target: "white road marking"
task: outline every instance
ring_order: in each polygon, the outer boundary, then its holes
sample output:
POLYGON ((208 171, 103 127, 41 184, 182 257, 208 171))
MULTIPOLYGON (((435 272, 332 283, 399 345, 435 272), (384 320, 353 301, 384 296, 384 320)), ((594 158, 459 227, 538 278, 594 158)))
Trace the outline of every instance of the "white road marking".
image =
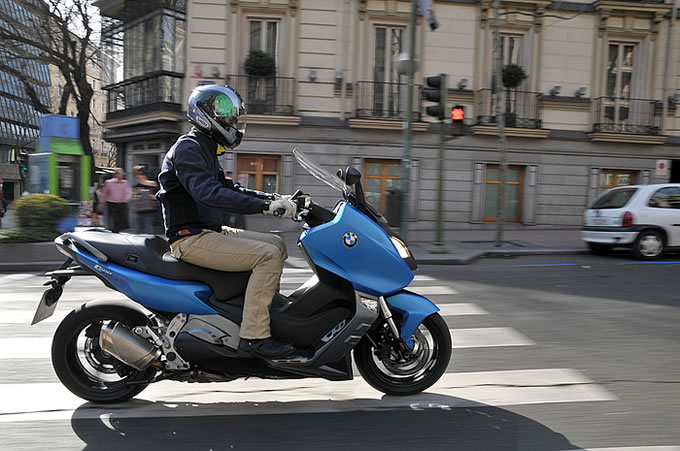
MULTIPOLYGON (((29 326, 35 314, 35 310, 7 310, 3 311, 0 311, 0 331, 3 324, 24 324, 29 326)), ((61 310, 57 309, 52 316, 42 321, 40 324, 45 323, 58 323, 71 311, 67 310, 61 310)))
MULTIPOLYGON (((59 302, 66 301, 89 301, 97 299, 129 299, 121 293, 111 290, 102 286, 102 289, 98 291, 79 291, 67 286, 64 290, 59 302)), ((36 291, 32 292, 22 292, 0 293, 0 303, 9 302, 23 302, 28 301, 37 303, 41 300, 42 291, 36 291)))
MULTIPOLYGON (((495 328, 455 329, 450 329, 454 349, 484 347, 524 346, 536 344, 523 335, 511 328, 497 327, 495 328)), ((50 358, 52 337, 31 337, 29 338, 0 338, 0 359, 33 359, 50 358)))
POLYGON ((416 287, 408 287, 407 289, 421 295, 453 295, 457 294, 457 291, 448 286, 420 286, 416 287))
MULTIPOLYGON (((373 389, 360 378, 350 381, 334 382, 318 379, 288 380, 241 380, 215 384, 190 384, 166 381, 153 384, 137 397, 150 403, 129 403, 112 406, 86 406, 78 410, 77 419, 99 419, 103 414, 121 418, 164 417, 262 414, 286 414, 308 412, 327 412, 405 408, 415 410, 469 407, 604 401, 617 400, 615 396, 574 369, 533 369, 524 370, 444 374, 440 380, 425 393, 404 397, 390 397, 373 389)), ((69 392, 59 383, 40 383, 36 384, 0 384, 0 422, 8 422, 70 419, 75 409, 87 404, 69 392)))
POLYGON ((511 328, 503 327, 490 327, 487 328, 450 329, 454 349, 466 348, 489 347, 519 346, 536 345, 533 341, 517 331, 511 328))
POLYGON ((474 304, 470 303, 455 303, 451 304, 437 304, 440 310, 440 315, 445 316, 451 316, 474 315, 481 315, 488 314, 488 312, 474 304))

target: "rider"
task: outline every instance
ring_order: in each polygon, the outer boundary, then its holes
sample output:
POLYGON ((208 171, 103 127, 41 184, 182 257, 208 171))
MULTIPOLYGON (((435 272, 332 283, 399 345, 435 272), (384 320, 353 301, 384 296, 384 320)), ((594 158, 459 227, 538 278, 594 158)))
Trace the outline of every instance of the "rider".
POLYGON ((159 176, 160 188, 158 195, 162 205, 165 228, 173 256, 189 263, 220 271, 253 271, 246 288, 238 356, 274 358, 287 356, 295 349, 292 345, 278 342, 271 337, 269 308, 276 290, 287 254, 285 242, 276 235, 253 232, 223 226, 224 213, 243 214, 265 213, 272 214, 277 210, 283 211, 282 218, 293 218, 297 207, 288 197, 246 189, 226 178, 219 164, 217 156, 239 145, 245 133, 246 119, 246 108, 239 94, 229 86, 205 85, 193 89, 188 102, 187 113, 189 122, 193 124, 192 130, 178 139, 165 156, 159 176))

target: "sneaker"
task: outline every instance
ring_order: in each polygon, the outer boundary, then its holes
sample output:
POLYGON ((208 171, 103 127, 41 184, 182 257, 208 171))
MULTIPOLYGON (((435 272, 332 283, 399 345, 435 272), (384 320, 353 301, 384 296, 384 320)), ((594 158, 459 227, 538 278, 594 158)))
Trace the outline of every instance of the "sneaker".
POLYGON ((265 339, 240 339, 237 355, 243 358, 252 358, 257 357, 271 359, 284 357, 292 353, 295 349, 293 345, 278 342, 270 337, 265 339))

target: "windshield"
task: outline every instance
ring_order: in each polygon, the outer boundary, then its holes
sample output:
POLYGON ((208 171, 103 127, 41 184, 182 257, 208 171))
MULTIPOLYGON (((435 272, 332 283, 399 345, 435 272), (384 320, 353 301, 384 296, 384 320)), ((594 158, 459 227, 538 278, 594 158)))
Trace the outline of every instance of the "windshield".
POLYGON ((341 192, 345 193, 349 190, 343 180, 324 169, 318 164, 303 152, 296 148, 293 148, 292 152, 299 164, 306 170, 316 178, 331 187, 341 192))
POLYGON ((615 209, 624 207, 628 202, 637 189, 635 188, 625 188, 621 189, 615 189, 607 192, 592 205, 591 209, 615 209))

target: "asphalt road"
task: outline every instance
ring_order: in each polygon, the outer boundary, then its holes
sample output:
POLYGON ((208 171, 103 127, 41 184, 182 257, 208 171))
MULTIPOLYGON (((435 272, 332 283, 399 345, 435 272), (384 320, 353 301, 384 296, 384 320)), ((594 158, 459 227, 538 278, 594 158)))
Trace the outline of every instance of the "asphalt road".
MULTIPOLYGON (((425 394, 404 398, 385 397, 369 388, 362 380, 338 383, 307 380, 289 384, 258 380, 206 385, 171 383, 148 388, 135 402, 102 408, 79 401, 60 387, 49 362, 49 339, 57 322, 44 323, 32 328, 24 323, 40 296, 42 278, 23 274, 0 275, 0 448, 5 449, 189 449, 193 450, 270 449, 396 449, 533 450, 606 449, 658 451, 680 450, 680 430, 676 414, 680 401, 680 260, 670 257, 657 264, 640 264, 624 254, 607 257, 581 256, 549 256, 506 259, 482 259, 470 266, 422 267, 412 286, 439 304, 452 333, 454 344, 452 363, 441 381, 425 394)), ((116 297, 92 280, 70 281, 57 311, 63 314, 85 299, 116 297)), ((307 274, 292 267, 284 278, 284 289, 291 289, 307 274)))

